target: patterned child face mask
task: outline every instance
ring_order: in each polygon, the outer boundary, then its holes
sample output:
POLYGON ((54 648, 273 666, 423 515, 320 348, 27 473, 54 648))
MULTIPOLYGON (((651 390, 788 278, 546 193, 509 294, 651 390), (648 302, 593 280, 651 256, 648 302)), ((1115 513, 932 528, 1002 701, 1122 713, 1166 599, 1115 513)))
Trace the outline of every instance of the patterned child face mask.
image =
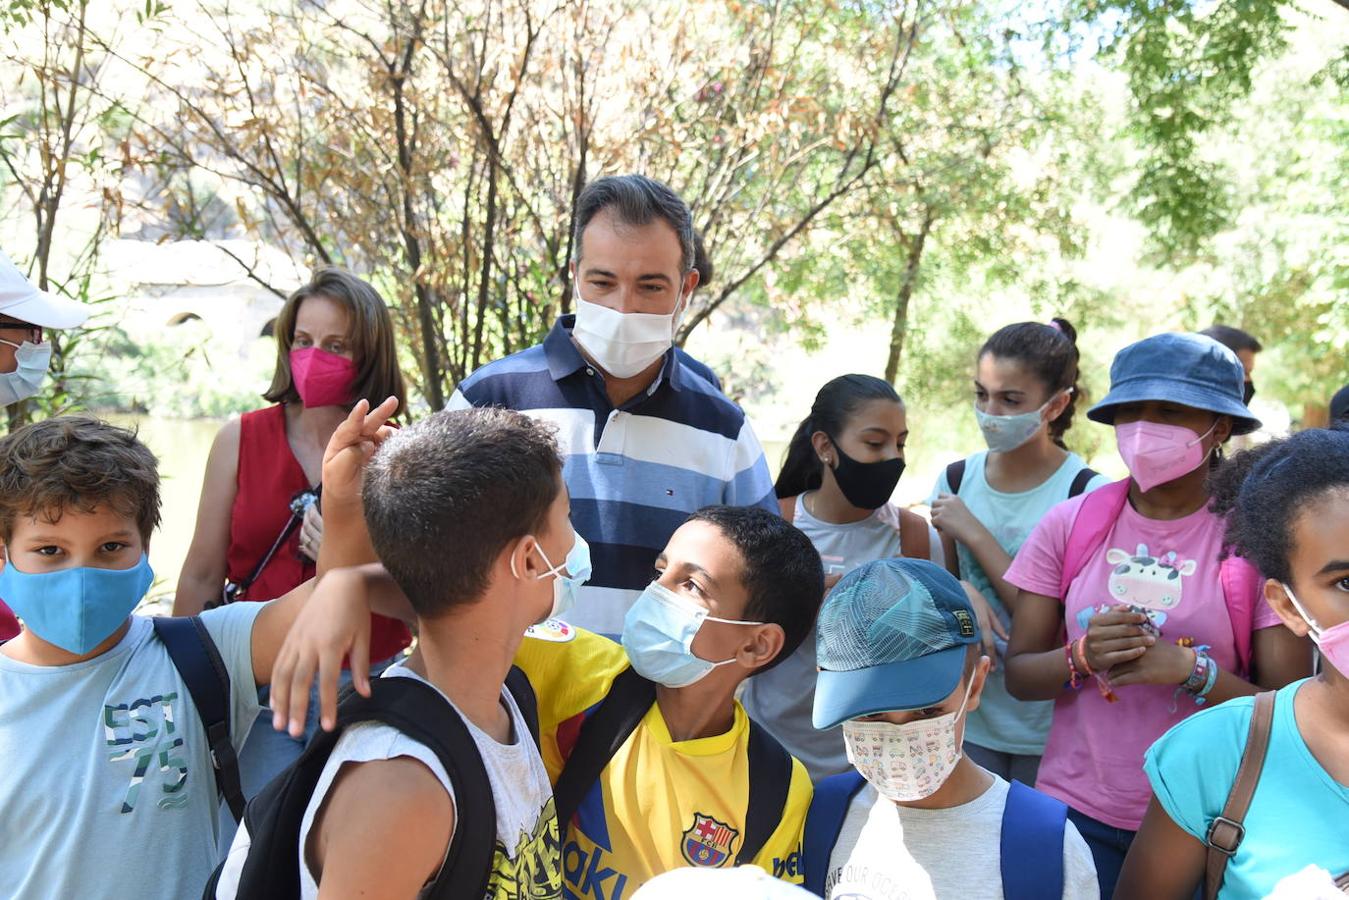
POLYGON ((900 724, 881 721, 848 720, 842 724, 848 759, 881 796, 895 802, 910 802, 923 799, 935 793, 948 778, 961 758, 961 745, 957 738, 957 725, 966 708, 973 683, 972 676, 959 709, 943 716, 900 724))

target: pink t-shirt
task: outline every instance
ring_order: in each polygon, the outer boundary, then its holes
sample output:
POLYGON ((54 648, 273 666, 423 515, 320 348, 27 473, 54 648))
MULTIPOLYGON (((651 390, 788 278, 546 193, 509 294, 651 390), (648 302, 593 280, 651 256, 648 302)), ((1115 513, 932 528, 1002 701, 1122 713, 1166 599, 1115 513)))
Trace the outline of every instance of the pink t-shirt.
MULTIPOLYGON (((1181 519, 1166 521, 1144 518, 1127 502, 1105 541, 1070 585, 1065 602, 1065 618, 1070 642, 1085 633, 1087 621, 1105 604, 1133 605, 1146 611, 1165 640, 1192 639, 1195 645, 1209 645, 1209 653, 1224 671, 1237 671, 1237 648, 1220 578, 1220 553, 1225 523, 1206 507, 1181 519)), ((1113 689, 1119 701, 1108 703, 1090 678, 1080 691, 1065 690, 1055 701, 1052 726, 1035 786, 1089 816, 1118 828, 1138 830, 1152 792, 1142 767, 1146 749, 1173 725, 1199 709, 1188 695, 1175 696, 1176 685, 1129 685, 1113 689)), ((1086 494, 1057 505, 1046 514, 1018 552, 1005 578, 1019 589, 1051 597, 1058 595, 1068 533, 1086 494)), ((1257 597, 1253 597, 1254 630, 1279 624, 1276 614, 1257 597)))

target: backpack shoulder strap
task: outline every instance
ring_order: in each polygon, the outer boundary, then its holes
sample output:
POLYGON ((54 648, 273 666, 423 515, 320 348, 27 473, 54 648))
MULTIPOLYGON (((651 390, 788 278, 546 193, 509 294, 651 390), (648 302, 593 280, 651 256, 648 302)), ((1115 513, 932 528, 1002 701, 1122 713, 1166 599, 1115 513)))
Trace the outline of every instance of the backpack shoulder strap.
POLYGON ((802 857, 804 873, 804 887, 817 896, 823 897, 831 856, 847 812, 851 800, 866 783, 859 772, 851 770, 821 780, 815 785, 813 798, 807 814, 804 830, 802 857))
POLYGON ((372 678, 372 695, 369 699, 354 694, 346 700, 339 716, 344 728, 361 721, 378 721, 393 727, 433 750, 448 774, 454 791, 456 821, 445 863, 425 896, 439 900, 486 895, 496 844, 496 810, 491 784, 480 754, 468 728, 457 711, 445 709, 446 701, 436 689, 415 678, 372 678))
POLYGON ((1069 531, 1060 578, 1059 599, 1064 602, 1069 587, 1095 552, 1101 547, 1127 501, 1131 480, 1127 478, 1108 485, 1088 494, 1083 498, 1069 531))
POLYGON ((237 758, 231 738, 231 695, 229 674, 217 647, 199 616, 186 617, 156 617, 151 620, 156 633, 187 686, 207 736, 209 752, 218 791, 226 802, 236 822, 241 820, 245 806, 237 758))
POLYGON ((1089 467, 1085 466, 1077 472, 1070 486, 1068 494, 1068 498, 1072 498, 1080 495, 1085 492, 1091 481, 1100 475, 1099 473, 1089 467))
POLYGON ((1238 556, 1229 556, 1220 563, 1219 574, 1224 597, 1231 622, 1241 675, 1249 675, 1251 671, 1252 637, 1256 604, 1260 602, 1258 597, 1263 579, 1260 572, 1245 558, 1238 556))
POLYGON ((613 756, 627 739, 655 700, 655 684, 628 667, 615 678, 607 695, 586 718, 580 729, 576 743, 554 785, 554 795, 559 827, 564 833, 585 797, 613 756))
POLYGON ((1275 692, 1269 691, 1256 694, 1245 747, 1233 785, 1221 814, 1210 823, 1206 838, 1207 855, 1204 898, 1212 900, 1217 897, 1222 884, 1226 867, 1244 839, 1245 833, 1243 822, 1260 779, 1273 726, 1275 692))
POLYGON ((786 522, 790 524, 794 521, 794 515, 797 496, 778 498, 778 502, 781 516, 786 522))
POLYGON ((1010 783, 1002 818, 1000 842, 1000 864, 1004 898, 1008 900, 1036 900, 1062 897, 1064 885, 1063 850, 1068 808, 1060 801, 1014 780, 1010 783))
POLYGON ((743 835, 736 861, 736 865, 747 865, 752 863, 782 820, 789 795, 793 772, 793 758, 778 741, 761 726, 751 719, 749 723, 748 748, 749 794, 743 835))
POLYGON ((948 465, 945 471, 947 483, 951 494, 957 495, 961 486, 966 467, 966 459, 963 458, 948 465))
POLYGON ((525 672, 514 664, 507 673, 505 684, 524 718, 536 748, 540 746, 540 730, 537 697, 525 672))
POLYGON ((908 558, 930 560, 931 556, 931 539, 927 520, 910 510, 898 509, 898 527, 900 539, 900 547, 902 555, 908 558))

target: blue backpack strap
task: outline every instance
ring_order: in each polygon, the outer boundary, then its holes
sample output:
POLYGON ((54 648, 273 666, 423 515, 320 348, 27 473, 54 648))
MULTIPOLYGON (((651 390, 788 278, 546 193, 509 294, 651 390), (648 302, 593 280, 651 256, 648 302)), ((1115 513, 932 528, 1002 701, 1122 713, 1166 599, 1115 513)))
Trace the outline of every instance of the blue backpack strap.
POLYGON ((230 733, 231 704, 229 675, 217 647, 199 616, 186 617, 156 617, 152 619, 154 629, 187 687, 207 735, 210 758, 213 766, 218 790, 226 802, 236 822, 241 820, 245 805, 236 755, 230 733))
POLYGON ((824 778, 815 785, 813 798, 805 821, 802 854, 802 863, 804 871, 804 887, 817 896, 823 897, 832 853, 852 798, 866 783, 859 772, 851 771, 824 778))
POLYGON ((1064 885, 1063 850, 1068 807, 1060 801, 1014 780, 1010 784, 1002 820, 1000 844, 1001 875, 1005 900, 1049 900, 1062 897, 1064 885))

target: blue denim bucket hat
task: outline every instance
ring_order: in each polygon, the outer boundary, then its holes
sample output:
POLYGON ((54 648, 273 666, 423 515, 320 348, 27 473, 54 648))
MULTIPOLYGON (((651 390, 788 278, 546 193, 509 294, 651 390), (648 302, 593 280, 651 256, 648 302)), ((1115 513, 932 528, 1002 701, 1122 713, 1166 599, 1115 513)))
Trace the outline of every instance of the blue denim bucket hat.
POLYGON ((1262 425, 1243 402, 1244 368, 1232 350, 1207 336, 1189 333, 1165 333, 1146 338, 1122 349, 1115 357, 1111 367, 1111 387, 1108 394, 1087 411, 1088 419, 1113 426, 1116 406, 1144 401, 1166 401, 1233 417, 1233 434, 1242 435, 1256 430, 1262 425))

